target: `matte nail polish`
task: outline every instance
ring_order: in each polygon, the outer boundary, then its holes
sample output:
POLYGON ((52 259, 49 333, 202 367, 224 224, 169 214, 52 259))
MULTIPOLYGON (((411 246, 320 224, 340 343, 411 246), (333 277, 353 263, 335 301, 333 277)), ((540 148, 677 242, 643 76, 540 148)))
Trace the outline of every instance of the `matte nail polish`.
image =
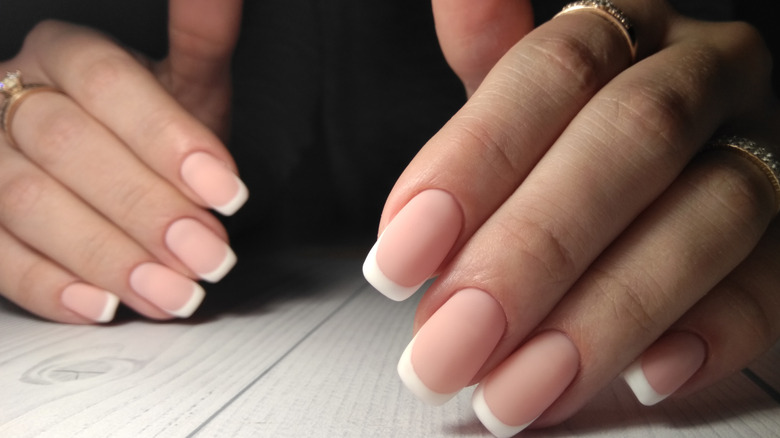
POLYGON ((549 331, 536 336, 521 347, 501 364, 481 382, 474 393, 472 402, 475 413, 486 428, 497 437, 511 437, 526 428, 542 414, 560 396, 573 380, 579 370, 579 354, 577 348, 568 337, 558 331, 549 331))
POLYGON ((73 283, 64 289, 61 295, 61 300, 63 305, 72 311, 86 318, 99 323, 105 323, 109 322, 114 318, 119 302, 117 295, 84 283, 73 283))
POLYGON ((160 264, 150 262, 139 265, 132 272, 130 276, 130 283, 133 290, 167 313, 182 318, 191 316, 201 303, 205 296, 205 292, 202 287, 193 281, 160 264))
POLYGON ((368 255, 363 266, 363 273, 368 282, 383 294, 394 300, 399 301, 406 299, 421 287, 423 283, 435 273, 452 248, 461 230, 463 218, 461 209, 453 196, 442 190, 431 189, 419 193, 401 210, 386 228, 368 255))
POLYGON ((248 200, 248 191, 244 183, 225 165, 210 154, 203 152, 195 152, 188 156, 182 163, 181 172, 182 177, 186 184, 212 208, 227 217, 233 214, 248 200))
POLYGON ((674 332, 661 338, 644 352, 641 357, 626 369, 623 374, 624 379, 639 401, 644 405, 649 406, 659 403, 673 393, 693 376, 701 367, 704 362, 707 353, 705 343, 696 335, 685 332, 674 332))
POLYGON ((422 400, 433 405, 443 404, 468 385, 490 355, 503 334, 506 322, 503 310, 493 297, 479 289, 465 289, 455 294, 437 310, 421 328, 404 352, 398 364, 398 373, 406 387, 422 400))
POLYGON ((165 240, 168 247, 180 260, 203 279, 210 282, 216 282, 222 279, 233 267, 237 260, 235 254, 226 243, 200 222, 190 218, 183 218, 170 225, 166 233, 165 240))

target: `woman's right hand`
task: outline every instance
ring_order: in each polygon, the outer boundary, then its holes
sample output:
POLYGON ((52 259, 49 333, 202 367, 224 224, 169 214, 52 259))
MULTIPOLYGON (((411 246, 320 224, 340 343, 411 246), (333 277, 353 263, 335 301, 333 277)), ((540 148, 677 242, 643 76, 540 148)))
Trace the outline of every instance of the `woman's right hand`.
POLYGON ((205 292, 193 279, 219 281, 236 261, 228 245, 226 232, 208 208, 229 216, 246 201, 246 188, 238 178, 236 166, 219 137, 225 138, 230 101, 230 61, 240 27, 242 0, 170 0, 169 56, 157 64, 133 55, 106 36, 86 28, 55 21, 42 22, 29 33, 19 55, 0 64, 0 71, 22 71, 25 84, 49 84, 62 91, 30 93, 9 108, 11 137, 0 133, 0 293, 27 310, 46 319, 69 323, 105 322, 111 319, 119 301, 154 320, 190 316, 200 303, 205 292))

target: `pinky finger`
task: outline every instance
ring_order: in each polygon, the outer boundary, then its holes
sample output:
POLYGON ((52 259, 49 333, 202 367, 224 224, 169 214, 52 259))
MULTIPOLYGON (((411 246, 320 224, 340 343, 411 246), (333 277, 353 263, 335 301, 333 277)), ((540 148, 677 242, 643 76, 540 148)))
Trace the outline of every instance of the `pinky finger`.
POLYGON ((642 404, 651 405, 659 402, 671 395, 683 396, 704 388, 742 369, 774 345, 780 338, 780 294, 777 289, 780 279, 780 259, 777 255, 777 250, 780 246, 780 221, 775 220, 761 241, 748 258, 682 317, 670 330, 643 353, 622 375, 642 404))
POLYGON ((46 319, 64 323, 78 324, 105 323, 112 320, 119 303, 117 296, 111 293, 82 282, 66 270, 25 245, 10 234, 4 228, 0 227, 0 263, 0 294, 24 309, 46 319))

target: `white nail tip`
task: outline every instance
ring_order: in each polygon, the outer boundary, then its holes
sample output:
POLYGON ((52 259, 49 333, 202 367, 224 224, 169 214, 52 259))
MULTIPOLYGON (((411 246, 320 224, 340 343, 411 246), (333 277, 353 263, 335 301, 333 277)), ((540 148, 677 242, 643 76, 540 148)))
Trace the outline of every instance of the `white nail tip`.
POLYGON ((495 436, 499 438, 508 438, 513 436, 520 432, 529 426, 533 421, 520 426, 511 426, 504 423, 495 416, 487 404, 484 397, 484 387, 480 384, 476 389, 472 398, 472 407, 480 422, 495 436))
POLYGON ((636 360, 622 373, 622 377, 634 394, 640 403, 646 406, 651 406, 657 404, 669 396, 660 394, 654 390, 648 381, 641 367, 641 360, 636 360))
POLYGON ((96 320, 96 322, 101 323, 107 323, 113 320, 117 310, 120 301, 118 297, 111 293, 106 292, 106 303, 100 316, 96 320))
POLYGON ((445 403, 454 397, 458 392, 444 394, 433 391, 421 380, 415 371, 411 360, 411 356, 414 343, 414 338, 405 349, 399 361, 397 368, 399 376, 404 384, 417 398, 426 403, 437 406, 445 403))
POLYGON ((203 288, 198 284, 193 282, 193 289, 192 294, 189 300, 183 306, 176 310, 170 310, 167 312, 174 316, 181 318, 187 318, 191 316, 200 305, 205 297, 205 292, 203 288))
POLYGON ((249 193, 245 184, 237 177, 235 178, 239 188, 235 196, 226 204, 219 206, 213 206, 213 209, 217 211, 224 216, 230 216, 237 212, 246 202, 248 199, 249 193))
POLYGON ((376 258, 377 249, 381 240, 381 235, 379 239, 374 245, 368 255, 363 265, 363 274, 366 280, 376 289, 390 299, 396 301, 404 301, 414 294, 424 283, 423 282, 415 286, 409 287, 400 285, 391 280, 382 272, 377 263, 376 258))
POLYGON ((215 283, 221 280, 234 267, 237 261, 237 258, 234 252, 227 246, 227 253, 224 259, 220 265, 216 268, 210 272, 206 273, 199 273, 199 275, 202 279, 212 283, 215 283))

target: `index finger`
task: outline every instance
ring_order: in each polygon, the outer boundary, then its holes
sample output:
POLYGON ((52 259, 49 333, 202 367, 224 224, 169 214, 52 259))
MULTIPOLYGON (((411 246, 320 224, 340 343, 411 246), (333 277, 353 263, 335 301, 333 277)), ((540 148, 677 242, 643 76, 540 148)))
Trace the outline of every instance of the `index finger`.
MULTIPOLYGON (((403 299, 409 296, 453 254, 520 184, 573 118, 595 93, 631 63, 631 57, 624 35, 602 16, 582 13, 562 16, 532 31, 502 58, 470 100, 423 148, 400 177, 387 200, 380 225, 382 236, 366 261, 364 272, 368 280, 383 293, 394 299, 403 299), (432 196, 455 213, 427 217, 427 210, 418 206, 430 203, 431 189, 439 190, 432 196), (409 238, 404 237, 409 224, 432 220, 431 228, 440 232, 409 238), (410 239, 415 241, 414 245, 406 244, 410 239)), ((656 24, 668 21, 671 12, 662 0, 627 3, 625 13, 634 20, 639 40, 643 43, 639 53, 649 53, 660 43, 663 27, 656 24)))

